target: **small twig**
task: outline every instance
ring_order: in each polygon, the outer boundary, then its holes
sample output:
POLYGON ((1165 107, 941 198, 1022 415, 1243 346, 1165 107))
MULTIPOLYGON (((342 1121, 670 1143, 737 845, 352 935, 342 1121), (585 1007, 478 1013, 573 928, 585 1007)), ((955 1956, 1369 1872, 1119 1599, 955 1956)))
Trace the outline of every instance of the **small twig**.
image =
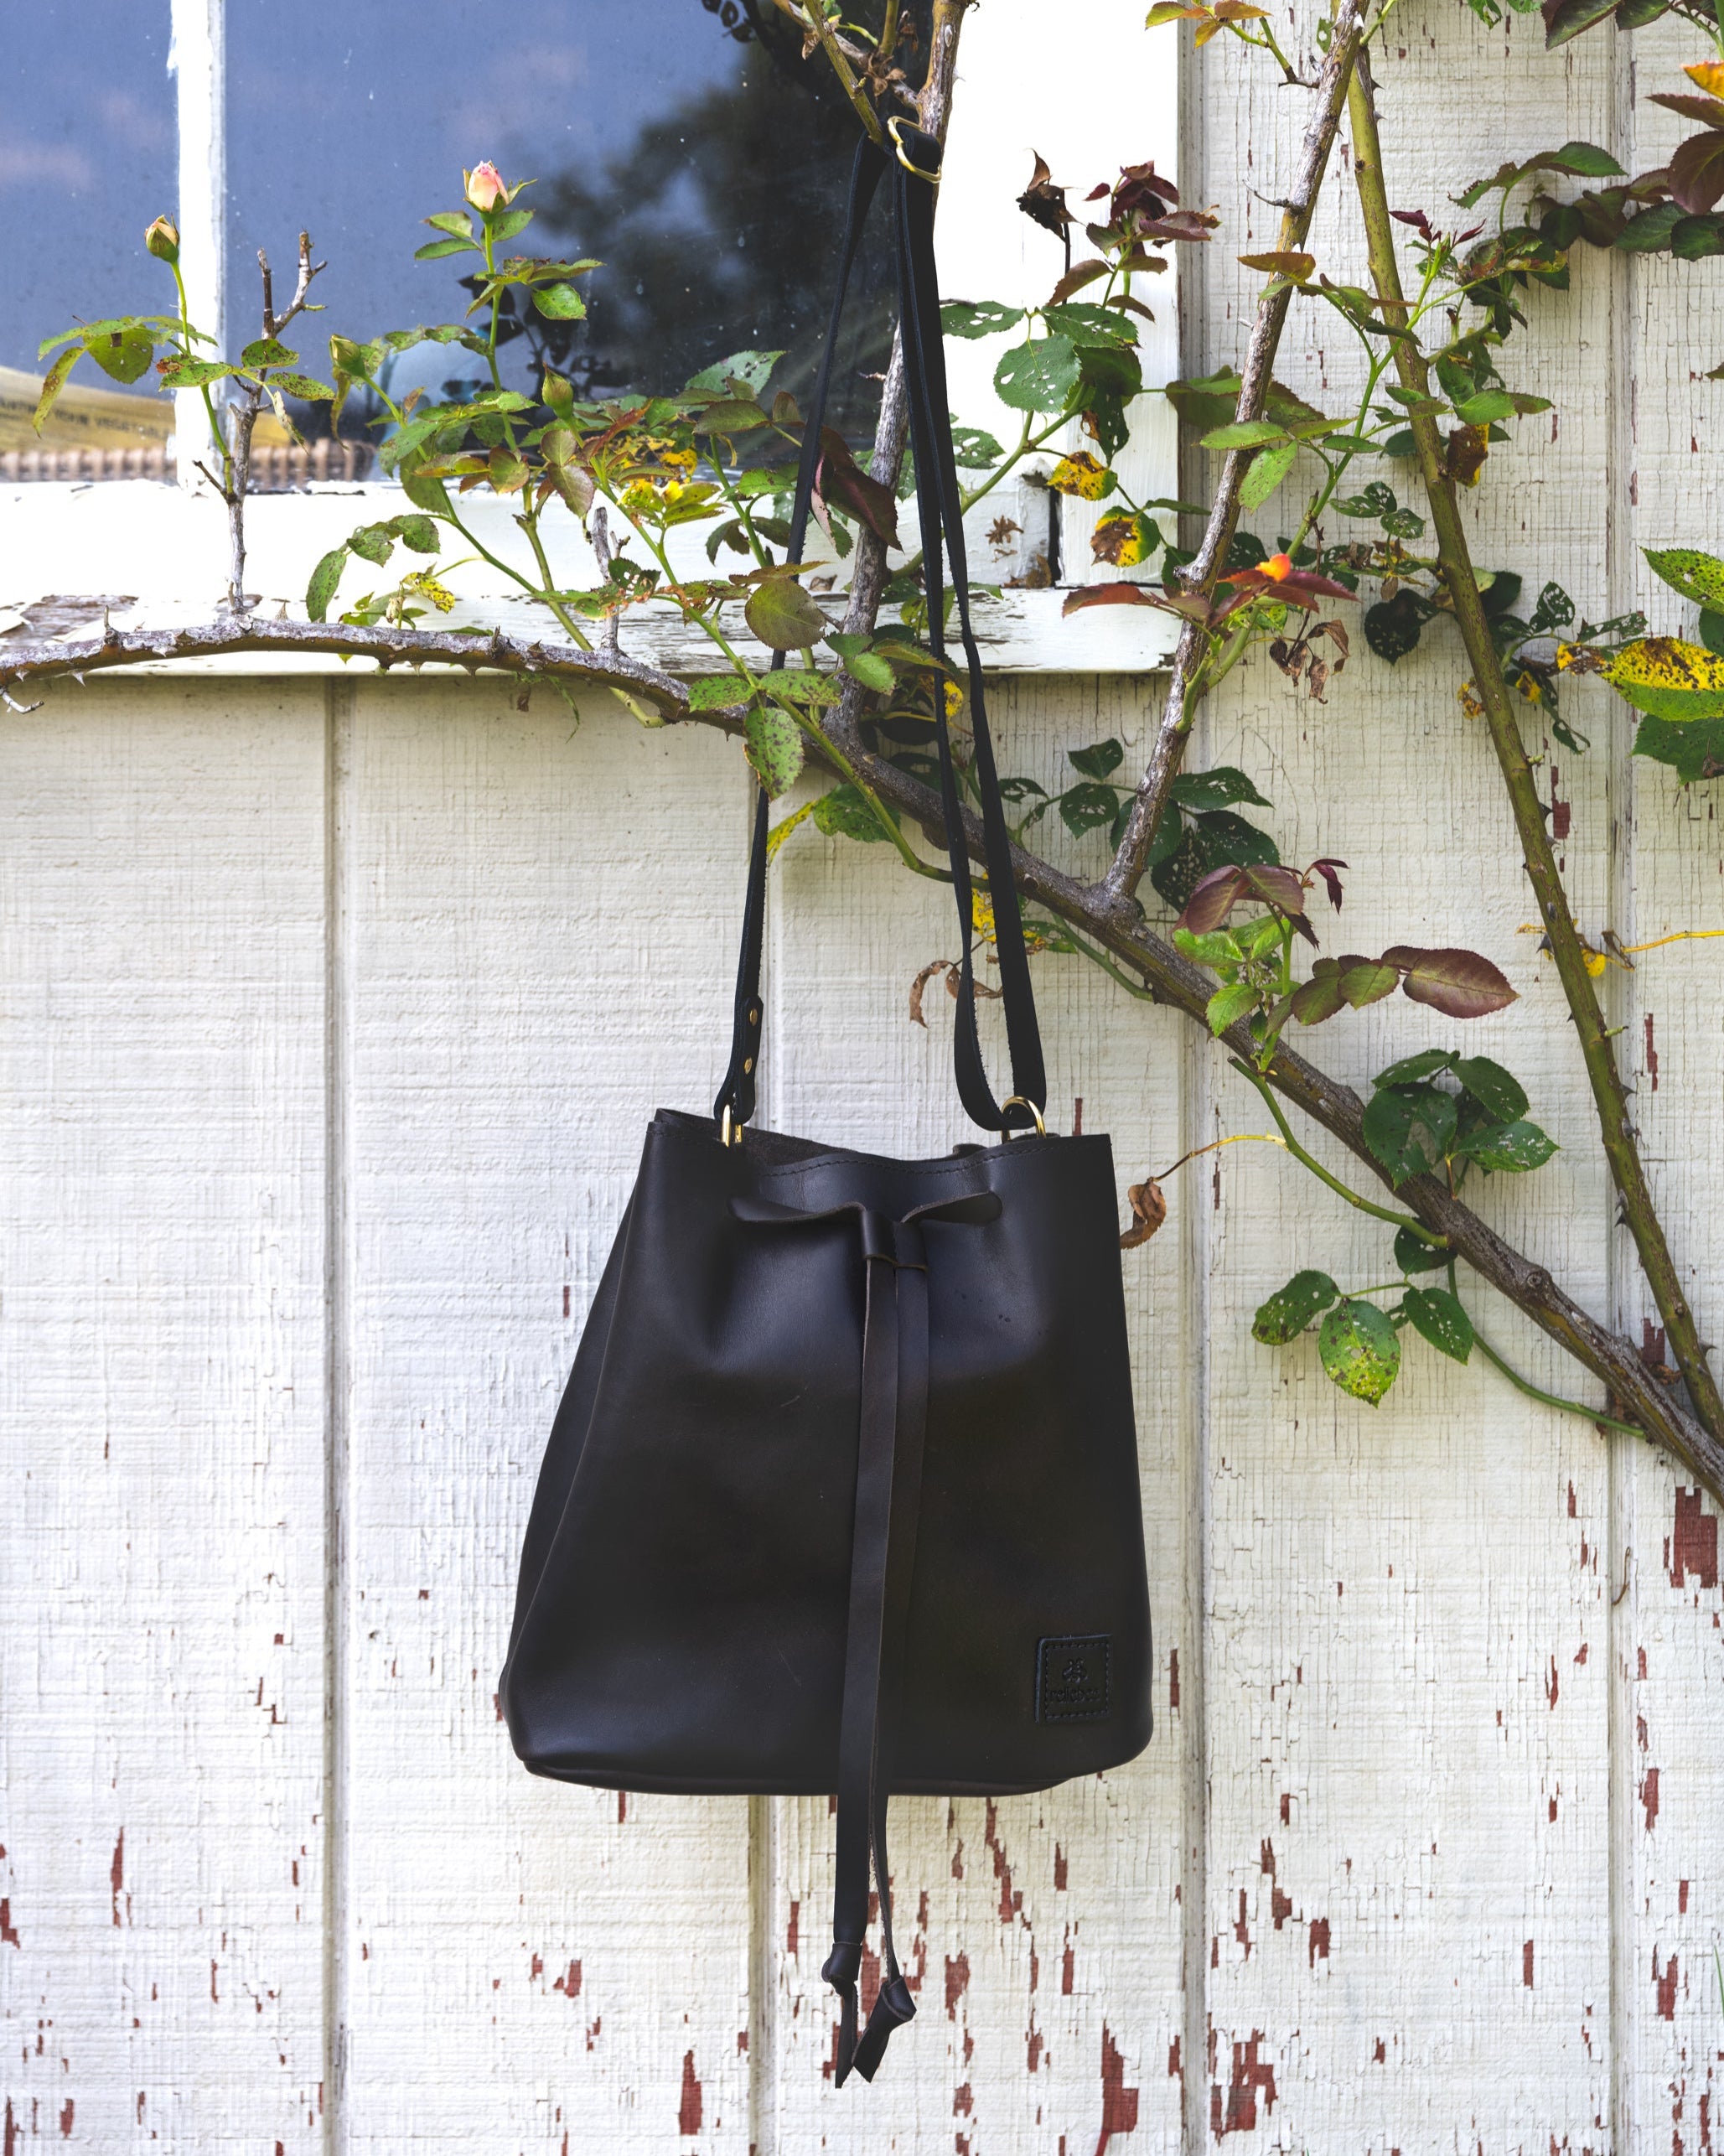
POLYGON ((1163 1182, 1179 1169, 1193 1159, 1213 1151, 1235 1143, 1250 1142, 1268 1143, 1286 1149, 1287 1142, 1285 1138, 1273 1134, 1241 1133, 1223 1138, 1188 1152, 1167 1169, 1153 1175, 1151 1179, 1157 1183, 1163 1182))
POLYGON ((1444 1238, 1428 1231, 1414 1216, 1375 1205, 1340 1182, 1298 1143, 1263 1076, 1254 1065, 1236 1057, 1230 1059, 1233 1067, 1255 1087, 1275 1118, 1287 1148, 1312 1173, 1352 1206, 1415 1236, 1432 1247, 1440 1246, 1444 1238))
POLYGON ((1631 1582, 1631 1569, 1633 1556, 1632 1547, 1625 1547, 1623 1573, 1622 1587, 1613 1600, 1611 1606, 1613 1609, 1618 1607, 1628 1594, 1631 1582))
MULTIPOLYGON (((1205 687, 1202 677, 1209 640, 1201 625, 1188 620, 1180 634, 1155 744, 1113 861, 1095 892, 1098 901, 1110 912, 1124 908, 1136 894, 1205 687)), ((1283 211, 1277 250, 1293 252, 1302 248, 1309 230, 1345 103, 1369 0, 1343 0, 1303 142, 1298 173, 1283 211)), ((1238 519, 1240 491, 1255 452, 1235 449, 1227 453, 1202 542, 1193 559, 1178 573, 1188 592, 1206 595, 1223 570, 1238 519)), ((1259 301, 1242 372, 1236 420, 1259 419, 1266 407, 1293 288, 1286 280, 1273 280, 1259 301)))
MULTIPOLYGON (((593 507, 588 521, 589 540, 602 576, 608 579, 613 552, 609 539, 606 508, 602 501, 593 507)), ((620 612, 619 609, 608 617, 601 636, 600 649, 614 656, 619 650, 619 627, 620 612)))

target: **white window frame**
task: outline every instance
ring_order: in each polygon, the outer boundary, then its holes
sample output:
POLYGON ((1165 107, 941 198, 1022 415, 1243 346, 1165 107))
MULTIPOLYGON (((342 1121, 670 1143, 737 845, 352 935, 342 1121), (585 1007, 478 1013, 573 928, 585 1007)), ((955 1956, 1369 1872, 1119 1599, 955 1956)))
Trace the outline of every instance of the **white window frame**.
MULTIPOLYGON (((1044 298, 1059 269, 1057 242, 1011 206, 1038 152, 1075 195, 1142 158, 1177 179, 1178 95, 1174 39, 1144 32, 1142 0, 1065 0, 1057 13, 1067 72, 1065 95, 1044 96, 1050 16, 1046 0, 986 0, 965 23, 938 227, 963 231, 962 268, 941 272, 945 295, 1024 303, 1044 298)), ((126 593, 137 604, 118 619, 149 626, 210 619, 227 580, 225 516, 190 455, 179 456, 175 481, 33 482, 8 488, 0 539, 0 601, 16 606, 50 593, 126 593)), ((1120 570, 1089 567, 1090 505, 1060 500, 1063 583, 1052 588, 1006 588, 977 606, 977 629, 986 664, 1009 671, 1139 671, 1166 666, 1178 631, 1173 617, 1147 609, 1112 607, 1065 619, 1060 609, 1072 584, 1119 578, 1120 570)), ((225 0, 170 0, 179 136, 181 261, 191 316, 232 343, 224 215, 226 195, 225 0)), ((400 493, 388 482, 329 483, 248 502, 248 582, 266 614, 303 617, 304 583, 316 559, 400 493)), ((1005 583, 1044 544, 1052 497, 1030 477, 1012 476, 970 520, 972 576, 1005 583), (1023 530, 1017 553, 996 553, 985 534, 1002 513, 1023 530)), ((1152 395, 1136 402, 1121 472, 1140 499, 1178 495, 1177 428, 1167 401, 1152 395)), ((1022 417, 997 403, 991 378, 1007 336, 947 346, 955 413, 1010 442, 1022 417)), ((458 573, 462 604, 448 623, 543 635, 547 616, 476 564, 458 573)), ((624 644, 633 656, 678 671, 710 665, 706 641, 667 609, 645 608, 628 617, 624 644)), ((1178 250, 1169 250, 1169 270, 1147 294, 1157 320, 1141 325, 1145 380, 1157 385, 1178 373, 1178 250)), ((555 573, 568 586, 596 582, 598 569, 573 519, 546 527, 555 573)), ((509 505, 475 495, 463 509, 489 547, 514 552, 509 505)), ((235 671, 329 671, 339 660, 244 654, 198 666, 235 671)), ((176 396, 179 440, 195 443, 205 423, 195 391, 176 396)), ((1024 469, 1030 476, 1052 463, 1045 453, 1024 469)), ((693 568, 703 533, 689 537, 693 568)))

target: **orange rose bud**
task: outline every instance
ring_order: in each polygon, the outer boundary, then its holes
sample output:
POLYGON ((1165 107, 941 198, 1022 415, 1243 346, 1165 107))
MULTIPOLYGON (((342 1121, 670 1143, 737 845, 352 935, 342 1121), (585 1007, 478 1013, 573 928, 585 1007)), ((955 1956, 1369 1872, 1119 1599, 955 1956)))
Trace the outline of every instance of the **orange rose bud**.
POLYGON ((1269 557, 1258 565, 1264 574, 1277 582, 1283 580, 1293 572, 1293 564, 1289 556, 1283 552, 1269 557))

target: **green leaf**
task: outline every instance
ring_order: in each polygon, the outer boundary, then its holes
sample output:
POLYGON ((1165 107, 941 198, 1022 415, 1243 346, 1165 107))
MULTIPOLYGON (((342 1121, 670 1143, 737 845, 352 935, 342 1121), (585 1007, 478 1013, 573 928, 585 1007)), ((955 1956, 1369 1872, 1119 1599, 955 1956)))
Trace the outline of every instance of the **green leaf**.
POLYGON ((1069 789, 1058 798, 1061 820, 1074 836, 1081 836, 1092 830, 1111 825, 1118 811, 1119 790, 1113 786, 1094 782, 1084 782, 1069 789))
POLYGON ((1662 550, 1643 548, 1646 561, 1658 576, 1680 595, 1710 609, 1724 609, 1724 562, 1718 557, 1694 549, 1677 548, 1662 550))
POLYGON ((716 401, 705 407, 694 419, 695 432, 729 435, 751 431, 769 424, 769 414, 756 401, 727 398, 716 401))
POLYGON ((1673 201, 1653 205, 1629 220, 1613 243, 1618 251, 1639 252, 1664 251, 1670 247, 1675 226, 1685 220, 1681 205, 1673 201))
POLYGON ((1446 1250, 1434 1249, 1406 1227, 1396 1230, 1393 1247, 1395 1262, 1407 1274, 1426 1272, 1440 1268, 1447 1264, 1449 1254, 1446 1250))
POLYGON ((379 523, 359 528, 350 535, 347 546, 351 552, 377 565, 386 564, 394 550, 395 535, 386 524, 379 523))
POLYGON ((1174 945, 1184 955, 1197 962, 1218 969, 1226 965, 1243 963, 1244 953, 1236 936, 1227 930, 1215 930, 1196 935, 1188 930, 1176 927, 1173 932, 1174 945))
POLYGON ((1024 310, 991 302, 971 303, 955 301, 943 303, 940 312, 943 334, 966 339, 975 339, 1008 330, 1023 319, 1024 310))
POLYGON ((855 785, 847 783, 831 790, 814 804, 814 821, 824 836, 846 837, 860 843, 886 842, 889 837, 867 800, 855 785))
POLYGON ((1240 489, 1240 502, 1243 510, 1254 512, 1271 497, 1288 474, 1297 453, 1297 443, 1291 438, 1266 447, 1253 459, 1240 489))
POLYGON ((512 209, 499 215, 493 215, 490 226, 494 244, 500 244, 515 236, 532 221, 536 213, 529 209, 512 209))
POLYGON ((470 217, 465 212, 444 212, 432 214, 423 220, 427 225, 443 233, 471 240, 474 234, 470 217))
POLYGON ((1398 1375, 1401 1355, 1400 1344, 1391 1322, 1380 1310, 1360 1299, 1344 1298, 1324 1317, 1319 1333, 1319 1356, 1325 1372, 1342 1392, 1375 1407, 1386 1393, 1398 1375))
POLYGON ((1260 1002, 1260 991, 1252 983, 1241 982, 1221 987, 1210 998, 1206 1008, 1206 1017, 1212 1034, 1219 1038, 1233 1024, 1255 1008, 1260 1002))
POLYGON ((1640 719, 1632 754, 1662 763, 1675 770, 1685 785, 1706 780, 1724 774, 1724 720, 1699 720, 1684 723, 1674 723, 1649 716, 1640 719))
POLYGON ((1135 345, 1137 340, 1137 330, 1129 317, 1114 309, 1085 303, 1068 303, 1048 306, 1041 311, 1048 331, 1069 337, 1079 344, 1135 345))
POLYGON ((876 692, 888 692, 895 685, 897 676, 889 661, 878 652, 864 650, 841 656, 841 663, 845 671, 863 686, 876 692))
POLYGON ((1485 426, 1494 421, 1513 416, 1517 407, 1510 392, 1498 389, 1488 389, 1458 401, 1453 408, 1463 422, 1470 426, 1485 426))
POLYGON ((584 318, 588 310, 584 298, 574 286, 564 281, 534 288, 532 296, 534 308, 542 316, 553 320, 577 320, 584 318))
POLYGON ((1457 1059, 1452 1065, 1455 1075, 1468 1095, 1501 1123, 1513 1123, 1525 1116, 1530 1102, 1519 1081, 1504 1066, 1484 1056, 1457 1059))
POLYGON ((149 369, 153 355, 153 343, 149 331, 141 331, 93 337, 88 340, 87 349, 99 366, 112 379, 126 385, 137 381, 149 369))
POLYGON ((1182 773, 1173 780, 1169 790, 1169 801, 1193 811, 1224 808, 1242 801, 1266 808, 1272 806, 1243 771, 1237 768, 1223 766, 1202 773, 1182 773))
POLYGON ((427 477, 411 469, 402 469, 398 474, 404 495, 417 508, 448 519, 453 518, 453 506, 443 482, 437 479, 427 477))
POLYGON ((388 527, 412 551, 427 555, 438 552, 440 547, 440 536, 435 521, 428 516, 422 514, 399 515, 390 520, 388 527))
POLYGON ((59 355, 45 376, 33 418, 34 426, 39 433, 78 359, 83 355, 84 347, 74 344, 59 355))
POLYGON ((749 596, 743 612, 749 628, 761 643, 774 650, 810 648, 826 635, 828 623, 817 604, 791 576, 774 576, 758 584, 749 596))
POLYGON ((1703 645, 1716 655, 1724 656, 1724 613, 1702 607, 1697 629, 1703 645))
POLYGON ((1287 435, 1286 428, 1267 419, 1254 419, 1224 425, 1201 437, 1201 446, 1210 450, 1223 451, 1257 447, 1281 442, 1287 435))
POLYGON ((733 355, 691 377, 686 388, 691 392, 708 391, 719 395, 733 393, 732 385, 739 382, 746 391, 757 396, 764 386, 776 363, 784 356, 782 351, 764 352, 748 350, 733 355))
POLYGON ((456 237, 448 237, 428 242, 415 251, 413 259, 419 261, 437 260, 467 251, 476 251, 473 242, 456 237))
POLYGON ((256 340, 245 345, 241 353, 241 365, 253 369, 290 365, 299 356, 297 352, 287 348, 277 339, 272 337, 256 340))
POLYGON ((1320 1270, 1302 1270, 1257 1309, 1252 1325, 1253 1337, 1266 1345, 1286 1345, 1303 1331, 1311 1320, 1336 1301, 1340 1292, 1332 1278, 1320 1270))
POLYGON ((756 703, 750 706, 744 725, 748 758, 769 800, 778 798, 794 784, 803 766, 805 739, 797 723, 775 705, 756 703))
POLYGON ((1372 1081, 1374 1088, 1419 1083, 1452 1066, 1455 1060, 1454 1051, 1429 1049, 1400 1060, 1377 1075, 1372 1081))
POLYGON ((348 550, 344 545, 328 552, 317 563, 311 575, 307 593, 308 617, 314 623, 326 620, 328 607, 339 585, 347 558, 348 550))
POLYGON ((836 676, 809 669, 785 669, 769 675, 767 684, 773 696, 797 705, 835 706, 840 700, 843 691, 836 676))
POLYGON ((745 684, 735 675, 728 674, 696 679, 688 684, 689 709, 702 711, 734 707, 746 702, 748 692, 745 684))
POLYGON ((1380 1086, 1365 1108, 1362 1123, 1363 1134, 1372 1153, 1397 1187, 1413 1175, 1434 1170, 1444 1161, 1455 1139, 1458 1112, 1453 1096, 1428 1085, 1380 1086))
POLYGON ((331 400, 334 395, 334 388, 313 377, 295 371, 277 373, 272 379, 272 386, 282 393, 304 402, 321 402, 331 400))
POLYGON ((1536 1169, 1548 1161, 1559 1148, 1539 1126, 1520 1118, 1503 1124, 1488 1126, 1464 1138, 1454 1149, 1489 1172, 1524 1173, 1536 1169))
POLYGON ((158 371, 163 386, 173 389, 202 387, 214 381, 231 376, 238 371, 233 364, 181 355, 162 363, 158 371))
POLYGON ((1082 371, 1076 349, 1069 338, 1050 336, 1014 347, 1003 355, 995 372, 995 387, 1002 402, 1013 408, 1038 412, 1064 412, 1080 381, 1082 371))
POLYGON ((1003 461, 1005 452, 997 439, 985 430, 955 424, 951 429, 955 464, 963 469, 991 468, 1003 461))
POLYGON ((1443 1288, 1422 1289, 1409 1287, 1404 1293, 1402 1307, 1409 1320, 1423 1338, 1445 1355, 1464 1365, 1468 1360, 1474 1340, 1473 1328, 1463 1307, 1452 1293, 1443 1288))
POLYGON ((1104 781, 1121 763, 1125 753, 1122 744, 1116 739, 1111 738, 1102 742, 1083 749, 1066 751, 1069 762, 1086 778, 1104 781))
POLYGON ((1714 214, 1684 216, 1673 225, 1670 231, 1670 252, 1675 259, 1687 261, 1703 260, 1724 252, 1724 217, 1714 214))

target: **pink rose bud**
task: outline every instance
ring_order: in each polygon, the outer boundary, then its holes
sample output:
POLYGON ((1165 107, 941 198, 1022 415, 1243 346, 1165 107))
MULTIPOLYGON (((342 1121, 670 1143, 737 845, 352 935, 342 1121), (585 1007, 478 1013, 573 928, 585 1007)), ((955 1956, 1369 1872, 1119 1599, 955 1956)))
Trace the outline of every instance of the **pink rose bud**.
POLYGON ((463 173, 466 201, 482 213, 489 213, 501 204, 506 205, 512 195, 494 165, 484 161, 469 173, 463 173))
POLYGON ((146 249, 153 257, 171 263, 177 261, 179 249, 179 236, 177 227, 164 215, 157 217, 145 235, 146 249))

